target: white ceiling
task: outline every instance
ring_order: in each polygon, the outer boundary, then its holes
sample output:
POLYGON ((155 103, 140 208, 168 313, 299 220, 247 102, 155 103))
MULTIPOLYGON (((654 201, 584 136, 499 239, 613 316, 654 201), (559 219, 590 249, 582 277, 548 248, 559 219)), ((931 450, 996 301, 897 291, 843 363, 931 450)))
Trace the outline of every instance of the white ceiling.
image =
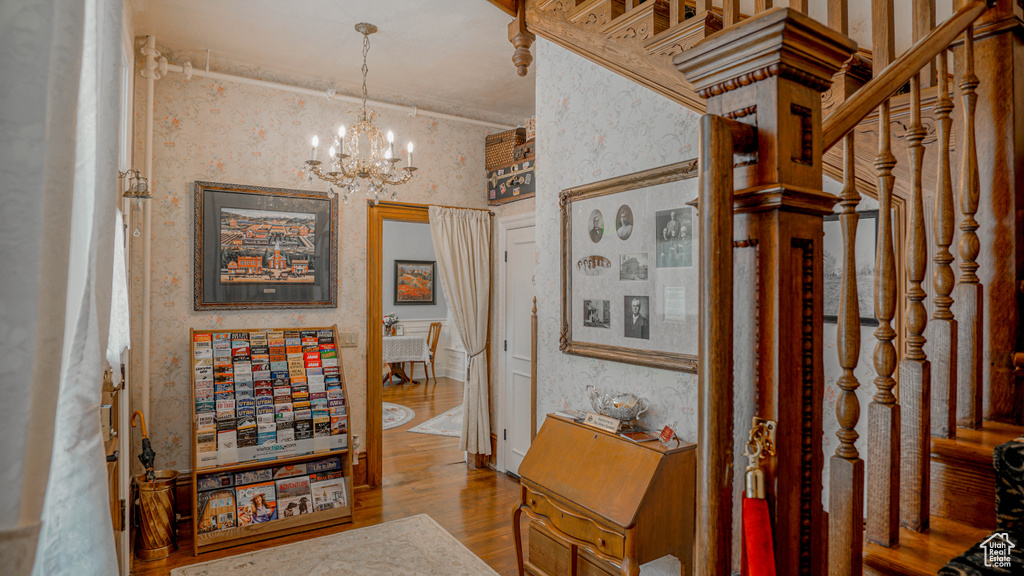
MULTIPOLYGON (((158 45, 177 51, 211 51, 213 60, 252 66, 318 81, 321 87, 336 86, 339 92, 358 94, 361 83, 362 36, 353 29, 358 22, 374 23, 380 30, 370 37, 368 88, 370 99, 387 100, 390 93, 407 103, 429 109, 442 107, 465 116, 483 119, 508 118, 521 122, 534 114, 534 66, 527 78, 519 77, 510 59, 514 49, 507 39, 507 26, 512 18, 485 0, 134 0, 134 22, 136 35, 156 35, 158 45)), ((193 66, 202 67, 206 62, 193 60, 193 66)))

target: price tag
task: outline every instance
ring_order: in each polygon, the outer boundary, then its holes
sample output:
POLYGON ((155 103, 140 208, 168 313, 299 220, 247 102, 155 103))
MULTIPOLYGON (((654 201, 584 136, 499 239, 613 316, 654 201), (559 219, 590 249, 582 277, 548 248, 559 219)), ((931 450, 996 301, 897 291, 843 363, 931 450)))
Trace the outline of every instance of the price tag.
POLYGON ((589 412, 588 412, 583 424, 614 433, 617 432, 621 424, 620 420, 610 417, 589 412))

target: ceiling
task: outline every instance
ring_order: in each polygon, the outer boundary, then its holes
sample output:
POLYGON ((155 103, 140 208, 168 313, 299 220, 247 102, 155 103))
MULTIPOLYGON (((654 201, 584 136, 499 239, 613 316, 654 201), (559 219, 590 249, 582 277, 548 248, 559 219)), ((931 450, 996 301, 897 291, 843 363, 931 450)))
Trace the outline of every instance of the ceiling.
MULTIPOLYGON (((247 67, 257 67, 311 80, 319 88, 336 87, 340 93, 359 94, 361 82, 362 37, 353 27, 361 21, 375 24, 380 30, 370 37, 368 87, 370 99, 390 100, 485 120, 510 119, 519 123, 534 115, 534 66, 526 78, 518 76, 511 60, 514 49, 507 39, 507 26, 512 18, 486 0, 308 0, 293 2, 277 0, 134 0, 134 22, 136 35, 155 35, 159 46, 178 52, 211 50, 211 61, 227 61, 247 67)), ((206 62, 193 60, 193 65, 202 68, 206 62)))

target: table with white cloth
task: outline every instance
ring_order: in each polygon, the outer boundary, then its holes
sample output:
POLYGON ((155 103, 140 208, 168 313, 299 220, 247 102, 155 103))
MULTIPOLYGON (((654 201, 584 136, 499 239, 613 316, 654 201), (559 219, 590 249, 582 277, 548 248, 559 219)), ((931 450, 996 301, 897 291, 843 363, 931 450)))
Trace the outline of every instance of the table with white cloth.
POLYGON ((389 364, 391 368, 391 373, 384 377, 384 382, 389 381, 392 376, 399 376, 399 383, 409 382, 413 384, 419 383, 411 379, 411 372, 407 375, 404 369, 404 362, 430 362, 430 351, 426 339, 420 336, 383 336, 382 357, 384 362, 389 364))

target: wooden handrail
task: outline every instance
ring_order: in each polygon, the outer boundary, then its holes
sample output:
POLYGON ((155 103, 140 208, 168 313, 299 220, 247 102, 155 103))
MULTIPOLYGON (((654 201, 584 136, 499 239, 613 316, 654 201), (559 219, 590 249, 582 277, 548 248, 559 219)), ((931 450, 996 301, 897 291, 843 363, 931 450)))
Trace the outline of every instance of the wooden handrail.
POLYGON ((946 50, 987 8, 987 2, 975 0, 969 3, 955 12, 953 16, 913 46, 841 105, 823 121, 822 131, 823 141, 823 150, 826 151, 836 144, 850 131, 923 68, 929 65, 941 51, 946 50))

